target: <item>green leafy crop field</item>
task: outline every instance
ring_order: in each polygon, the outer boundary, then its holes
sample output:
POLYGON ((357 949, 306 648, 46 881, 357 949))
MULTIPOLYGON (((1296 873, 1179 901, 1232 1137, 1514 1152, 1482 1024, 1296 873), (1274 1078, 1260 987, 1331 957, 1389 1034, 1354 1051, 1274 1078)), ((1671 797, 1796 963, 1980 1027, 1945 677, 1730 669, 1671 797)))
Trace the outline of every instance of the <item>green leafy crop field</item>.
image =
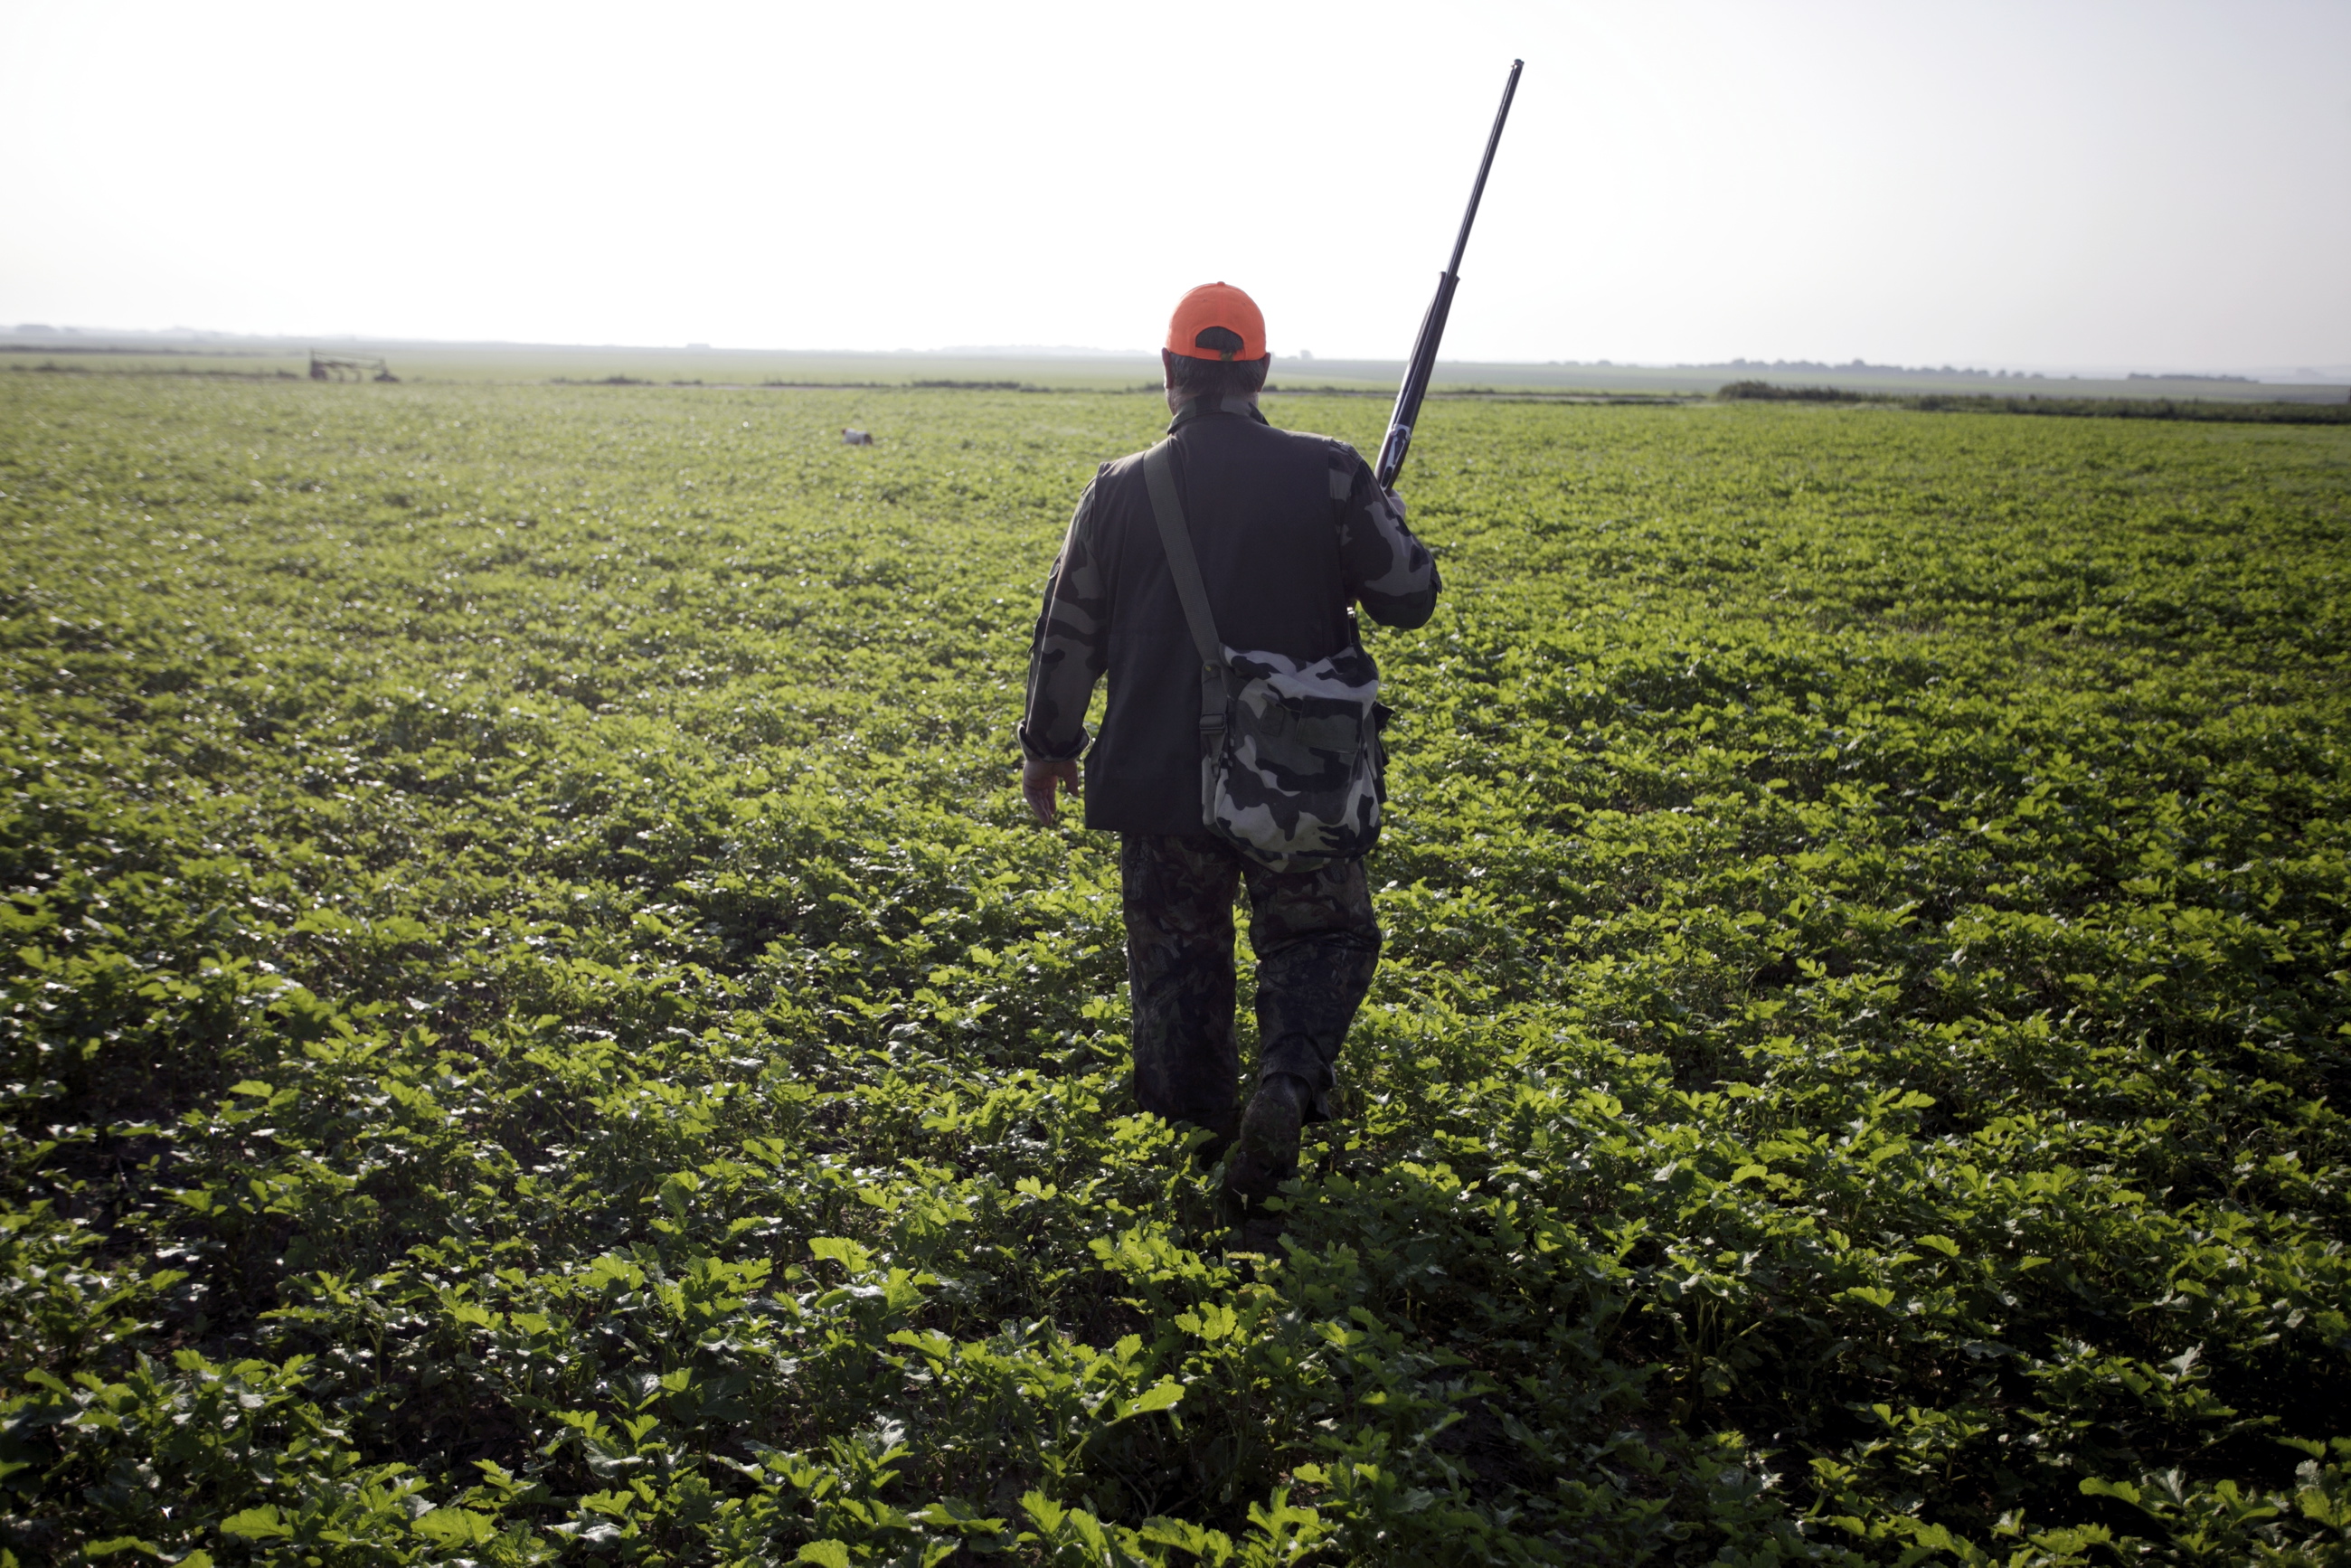
MULTIPOLYGON (((1239 1252, 1169 1128, 1129 1113, 1113 845, 1028 826, 1010 784, 1025 640, 1067 510, 1096 462, 1144 444, 1165 416, 1139 395, 367 386, 15 376, 0 382, 0 1547, 14 1563, 459 1563, 2343 1562, 2351 1550, 2351 429, 1940 416, 1889 408, 1432 405, 1405 487, 1449 586, 1429 627, 1374 639, 1398 708, 1390 831, 1373 865, 1390 946, 1344 1067, 1347 1117, 1314 1145, 1278 1251, 1239 1252)), ((1276 422, 1374 441, 1375 401, 1275 401, 1276 422)))

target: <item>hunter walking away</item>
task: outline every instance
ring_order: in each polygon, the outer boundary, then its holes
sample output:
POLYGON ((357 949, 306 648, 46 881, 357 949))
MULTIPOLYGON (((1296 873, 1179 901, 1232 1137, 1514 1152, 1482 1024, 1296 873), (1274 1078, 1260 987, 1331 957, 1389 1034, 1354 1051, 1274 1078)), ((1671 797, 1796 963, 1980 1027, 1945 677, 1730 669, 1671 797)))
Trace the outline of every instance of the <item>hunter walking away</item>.
POLYGON ((1080 498, 1038 622, 1022 724, 1023 793, 1041 821, 1056 820, 1056 789, 1081 789, 1087 827, 1118 832, 1133 1023, 1134 1098, 1143 1110, 1207 1131, 1203 1159, 1225 1158, 1224 1192, 1245 1213, 1295 1174, 1302 1124, 1329 1120, 1342 1044, 1376 966, 1381 940, 1361 859, 1377 835, 1383 760, 1376 673, 1355 632, 1354 605, 1389 626, 1419 627, 1433 613, 1440 583, 1433 559, 1405 525, 1404 506, 1347 443, 1275 429, 1258 407, 1270 361, 1260 310, 1244 291, 1220 282, 1194 288, 1176 305, 1162 350, 1169 430, 1158 447, 1103 465, 1080 498), (1259 1063, 1246 1112, 1237 1100, 1233 902, 1246 887, 1256 963, 1259 1063), (1096 681, 1108 676, 1107 709, 1091 751, 1082 721, 1096 681))

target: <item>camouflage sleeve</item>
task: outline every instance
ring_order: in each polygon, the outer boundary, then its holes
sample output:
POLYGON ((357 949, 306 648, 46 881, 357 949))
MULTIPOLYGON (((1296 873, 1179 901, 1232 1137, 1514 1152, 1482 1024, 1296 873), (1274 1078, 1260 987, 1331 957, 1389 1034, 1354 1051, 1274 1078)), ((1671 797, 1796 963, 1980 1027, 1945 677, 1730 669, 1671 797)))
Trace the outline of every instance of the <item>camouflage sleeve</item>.
POLYGON ((1340 512, 1339 532, 1342 561, 1349 591, 1378 623, 1408 629, 1423 625, 1433 613, 1441 581, 1430 551, 1410 531, 1397 509, 1377 485, 1370 466, 1353 448, 1334 442, 1330 474, 1331 495, 1340 512))
POLYGON ((1041 761, 1074 758, 1083 751, 1089 738, 1082 721, 1095 685, 1107 664, 1109 599, 1093 538, 1092 510, 1095 487, 1091 482, 1078 502, 1063 547, 1052 571, 1032 643, 1025 715, 1018 733, 1024 758, 1041 761))

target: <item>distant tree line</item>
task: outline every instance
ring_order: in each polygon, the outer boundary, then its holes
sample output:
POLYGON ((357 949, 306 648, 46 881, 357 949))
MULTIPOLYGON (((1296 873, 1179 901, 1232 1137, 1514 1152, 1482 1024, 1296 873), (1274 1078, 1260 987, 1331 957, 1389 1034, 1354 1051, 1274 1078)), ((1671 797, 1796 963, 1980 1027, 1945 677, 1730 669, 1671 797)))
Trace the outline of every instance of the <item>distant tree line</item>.
POLYGON ((2211 400, 2027 396, 1951 393, 1910 394, 1859 392, 1826 386, 1784 386, 1757 380, 1742 380, 1722 386, 1716 395, 1719 400, 1886 404, 1929 412, 2000 413, 2084 417, 2155 419, 2241 423, 2328 424, 2351 423, 2351 402, 2325 404, 2290 402, 2227 402, 2211 400))

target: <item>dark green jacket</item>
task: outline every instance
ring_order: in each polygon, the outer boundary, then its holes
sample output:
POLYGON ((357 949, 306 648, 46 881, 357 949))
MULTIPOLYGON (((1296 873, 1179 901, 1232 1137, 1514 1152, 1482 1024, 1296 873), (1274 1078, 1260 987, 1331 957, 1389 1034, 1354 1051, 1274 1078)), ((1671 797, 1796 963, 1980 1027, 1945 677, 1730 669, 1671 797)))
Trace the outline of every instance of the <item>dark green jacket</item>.
MULTIPOLYGON (((1102 465, 1079 502, 1036 628, 1020 745, 1031 759, 1085 758, 1086 826, 1124 832, 1201 834, 1197 659, 1165 561, 1137 454, 1102 465), (1106 716, 1089 753, 1083 719, 1095 681, 1109 674, 1106 716)), ((1432 614, 1440 584, 1434 561, 1376 485, 1367 463, 1345 442, 1272 428, 1247 400, 1189 402, 1172 423, 1176 485, 1219 635, 1228 649, 1271 651, 1307 664, 1339 651, 1352 634, 1348 609, 1356 602, 1382 624, 1417 627, 1432 614)))

